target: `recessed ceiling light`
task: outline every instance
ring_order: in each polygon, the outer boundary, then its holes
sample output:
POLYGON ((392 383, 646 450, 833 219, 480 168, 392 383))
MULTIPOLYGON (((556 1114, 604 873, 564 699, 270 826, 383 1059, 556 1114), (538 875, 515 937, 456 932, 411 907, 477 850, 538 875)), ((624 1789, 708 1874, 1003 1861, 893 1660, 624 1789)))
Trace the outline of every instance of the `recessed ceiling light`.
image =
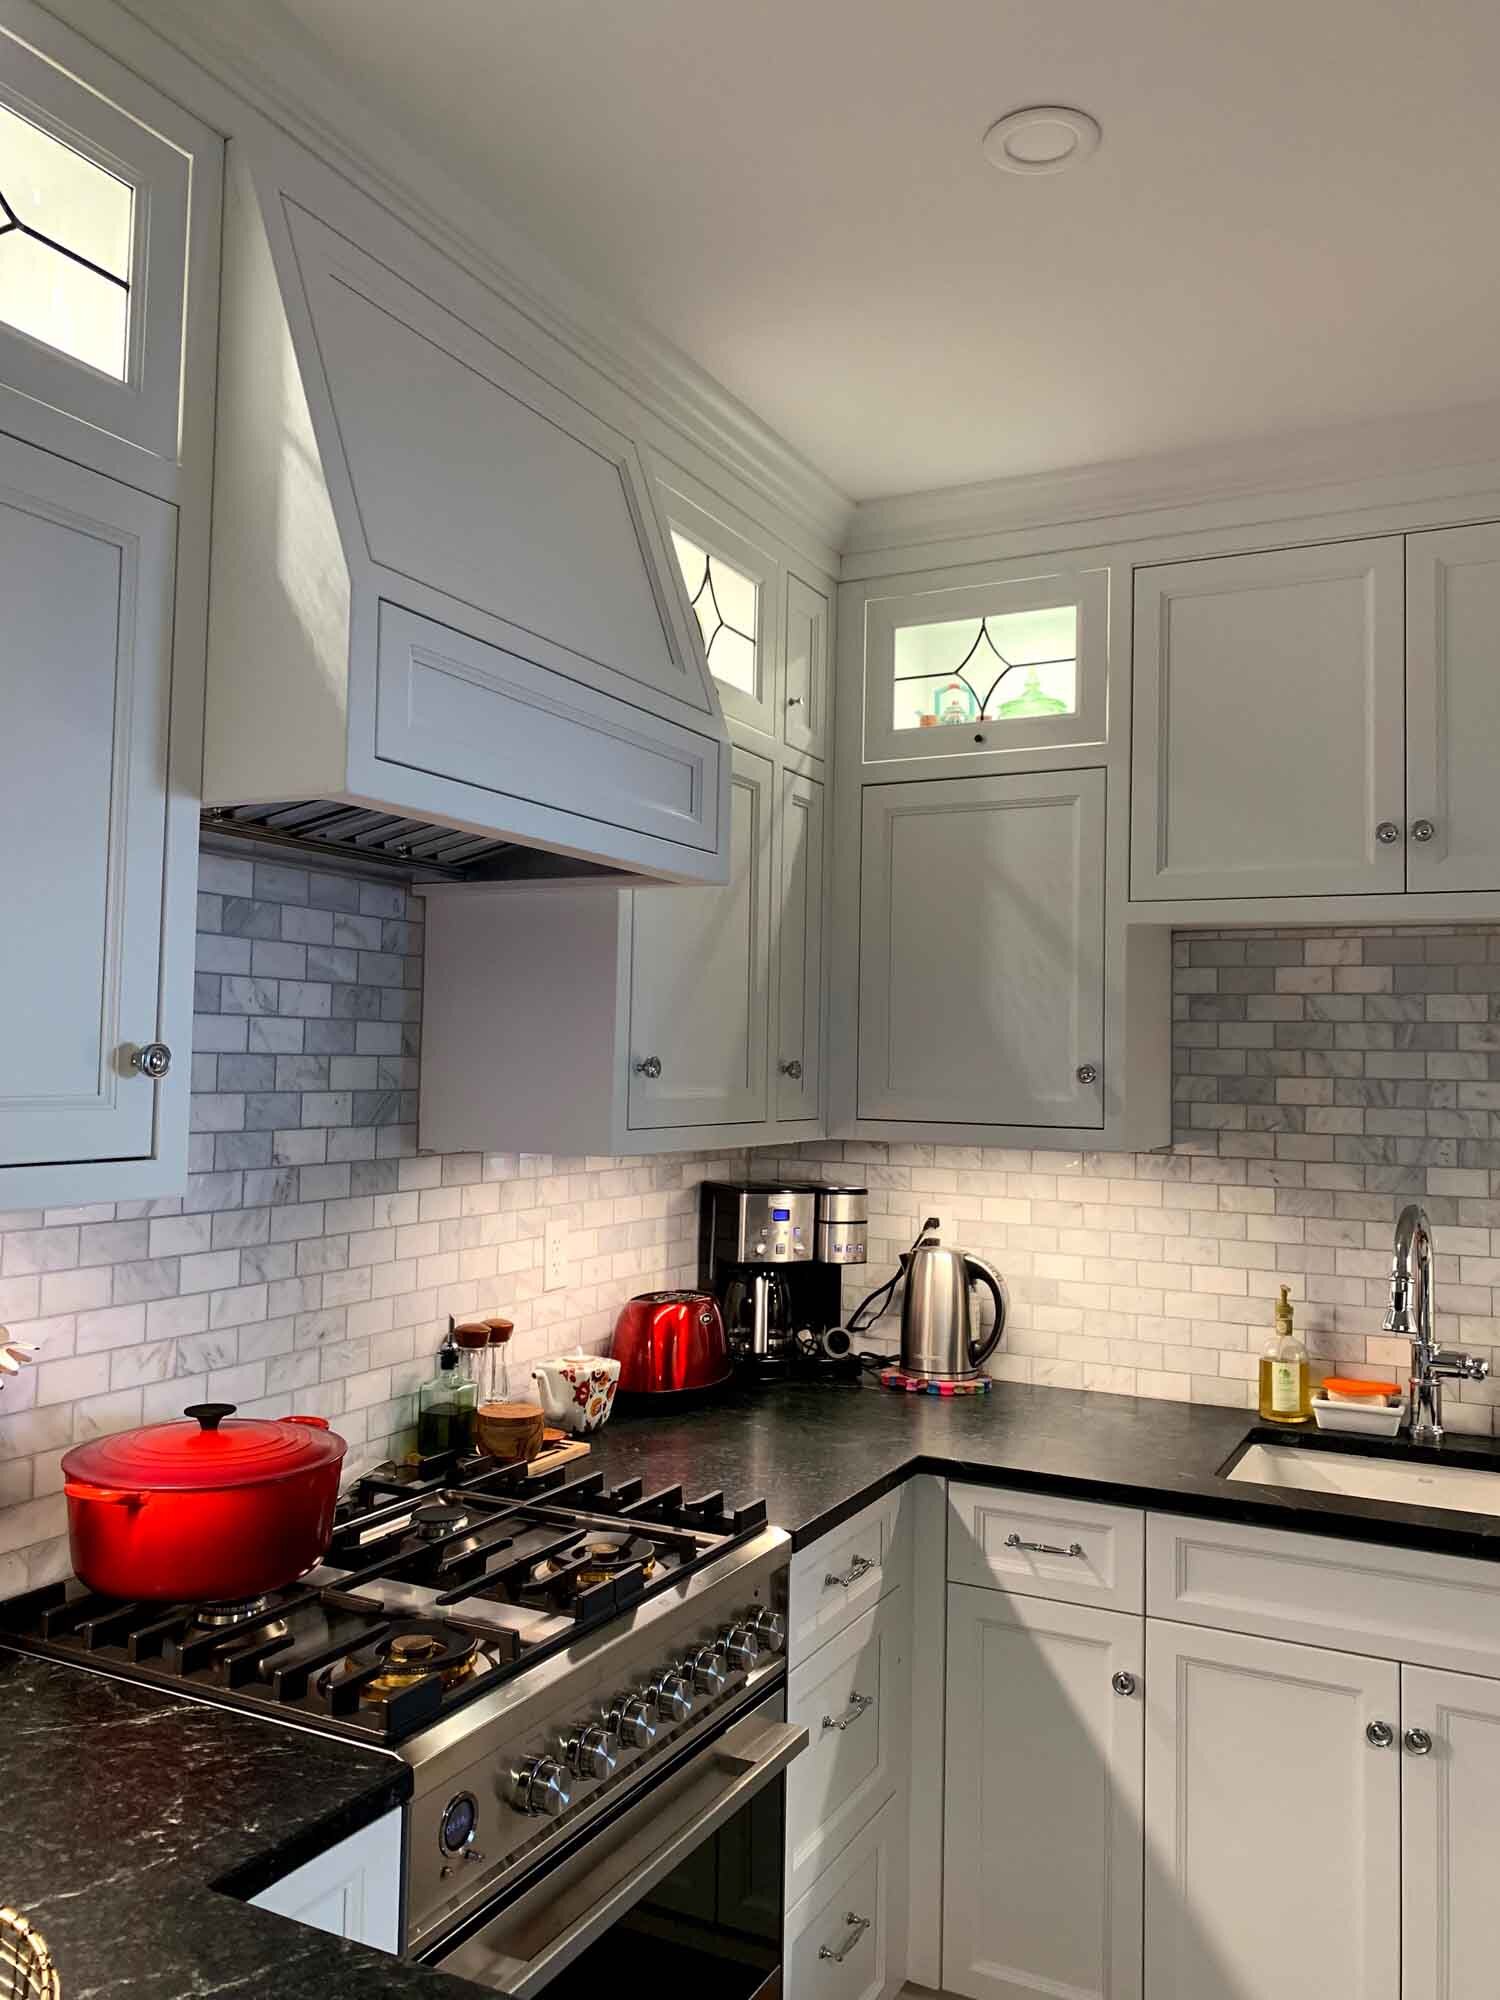
POLYGON ((1032 106, 1013 111, 993 123, 983 135, 982 147, 986 157, 995 167, 1018 174, 1052 174, 1086 159, 1099 146, 1102 130, 1095 119, 1080 110, 1058 106, 1032 106))

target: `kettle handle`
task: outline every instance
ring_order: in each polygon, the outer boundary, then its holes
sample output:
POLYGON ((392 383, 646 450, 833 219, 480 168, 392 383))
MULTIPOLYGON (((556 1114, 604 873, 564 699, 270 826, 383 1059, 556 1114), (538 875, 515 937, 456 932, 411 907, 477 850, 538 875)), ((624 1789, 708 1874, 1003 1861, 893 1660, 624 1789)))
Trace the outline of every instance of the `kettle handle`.
POLYGON ((1006 1316, 1006 1303, 1003 1279, 998 1271, 987 1261, 966 1253, 964 1259, 966 1277, 970 1283, 979 1282, 990 1292, 995 1308, 994 1323, 982 1343, 970 1343, 968 1361, 972 1370, 982 1367, 999 1343, 1003 1333, 1006 1316))

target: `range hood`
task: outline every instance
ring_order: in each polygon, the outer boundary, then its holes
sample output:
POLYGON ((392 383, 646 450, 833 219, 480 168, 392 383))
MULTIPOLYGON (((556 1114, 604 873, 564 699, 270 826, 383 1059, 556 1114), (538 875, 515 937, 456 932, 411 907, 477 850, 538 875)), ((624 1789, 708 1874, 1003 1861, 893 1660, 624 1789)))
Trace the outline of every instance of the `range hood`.
POLYGON ((720 706, 622 395, 580 360, 332 172, 282 140, 232 148, 227 180, 205 734, 204 819, 216 830, 394 863, 447 878, 550 874, 717 884, 727 878, 729 755, 720 706))

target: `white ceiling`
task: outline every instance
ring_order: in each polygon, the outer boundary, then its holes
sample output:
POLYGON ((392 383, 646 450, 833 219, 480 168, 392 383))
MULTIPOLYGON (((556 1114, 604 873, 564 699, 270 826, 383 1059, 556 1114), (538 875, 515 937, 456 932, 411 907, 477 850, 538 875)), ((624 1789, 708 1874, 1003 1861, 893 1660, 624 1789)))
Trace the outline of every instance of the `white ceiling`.
POLYGON ((658 328, 854 498, 1108 461, 1500 396, 1497 261, 1500 171, 1494 89, 1500 70, 1500 7, 1487 0, 771 0, 220 0, 262 33, 283 29, 468 187, 483 190, 574 275, 658 328), (1094 159, 1057 177, 1015 177, 987 166, 978 142, 993 118, 1030 101, 1081 105, 1104 127, 1094 159))

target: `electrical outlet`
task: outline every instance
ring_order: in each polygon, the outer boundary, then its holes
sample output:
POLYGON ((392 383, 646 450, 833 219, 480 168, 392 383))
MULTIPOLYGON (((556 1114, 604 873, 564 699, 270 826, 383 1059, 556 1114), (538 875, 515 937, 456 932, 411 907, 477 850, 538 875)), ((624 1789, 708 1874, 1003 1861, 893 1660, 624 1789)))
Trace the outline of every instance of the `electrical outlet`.
POLYGON ((544 1239, 544 1289, 550 1291, 564 1287, 567 1282, 567 1259, 569 1231, 565 1223, 558 1221, 546 1224, 544 1239))

